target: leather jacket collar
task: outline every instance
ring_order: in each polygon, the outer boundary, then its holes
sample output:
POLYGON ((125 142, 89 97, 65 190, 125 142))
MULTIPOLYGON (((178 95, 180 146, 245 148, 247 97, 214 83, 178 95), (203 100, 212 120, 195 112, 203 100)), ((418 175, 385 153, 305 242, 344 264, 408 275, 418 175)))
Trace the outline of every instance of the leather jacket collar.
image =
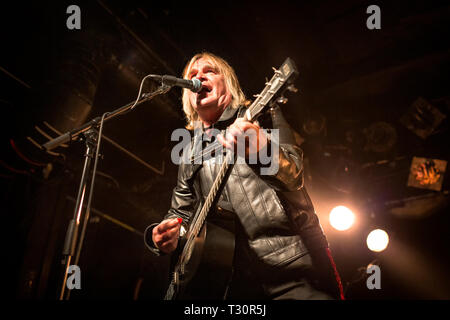
POLYGON ((223 112, 217 122, 206 128, 204 126, 203 129, 204 130, 211 128, 214 128, 219 130, 223 130, 233 123, 236 117, 236 114, 239 109, 240 111, 240 108, 233 108, 229 105, 223 112))

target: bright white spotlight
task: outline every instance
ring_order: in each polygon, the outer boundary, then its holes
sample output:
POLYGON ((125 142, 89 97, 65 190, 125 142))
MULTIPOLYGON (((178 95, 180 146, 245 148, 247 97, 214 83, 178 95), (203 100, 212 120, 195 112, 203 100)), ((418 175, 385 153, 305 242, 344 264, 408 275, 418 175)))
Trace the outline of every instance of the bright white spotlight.
POLYGON ((367 239, 367 245, 370 250, 376 252, 380 252, 386 249, 388 245, 389 241, 389 237, 387 233, 383 230, 379 229, 374 229, 376 230, 371 231, 368 236, 367 239))
POLYGON ((343 231, 348 229, 353 225, 355 218, 354 214, 351 210, 344 206, 337 206, 331 210, 329 217, 330 225, 331 223, 332 227, 340 231, 343 231))

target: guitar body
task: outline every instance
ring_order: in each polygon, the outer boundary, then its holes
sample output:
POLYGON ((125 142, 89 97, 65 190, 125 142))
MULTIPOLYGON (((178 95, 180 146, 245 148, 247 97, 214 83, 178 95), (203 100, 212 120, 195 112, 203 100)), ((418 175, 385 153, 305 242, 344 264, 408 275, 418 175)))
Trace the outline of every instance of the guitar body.
MULTIPOLYGON (((202 228, 199 234, 195 239, 194 245, 189 260, 184 267, 184 272, 175 286, 172 280, 166 295, 166 300, 182 300, 203 299, 222 300, 232 273, 232 266, 234 254, 235 240, 234 233, 215 224, 206 222, 202 228)), ((173 267, 176 271, 177 266, 173 267)))
POLYGON ((196 255, 191 257, 191 260, 196 260, 196 262, 192 262, 192 269, 189 265, 189 274, 196 274, 189 280, 189 284, 180 294, 179 299, 183 299, 190 300, 194 299, 215 300, 223 300, 226 289, 232 273, 232 267, 234 254, 235 238, 234 234, 227 230, 211 223, 206 223, 203 229, 206 230, 206 238, 202 247, 195 251, 196 255))

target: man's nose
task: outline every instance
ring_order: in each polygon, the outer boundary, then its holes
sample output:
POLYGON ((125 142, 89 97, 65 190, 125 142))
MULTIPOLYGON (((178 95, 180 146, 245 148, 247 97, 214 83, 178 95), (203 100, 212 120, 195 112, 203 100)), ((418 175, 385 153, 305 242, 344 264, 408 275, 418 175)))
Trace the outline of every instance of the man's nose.
POLYGON ((205 74, 203 72, 199 71, 196 75, 196 78, 201 81, 206 80, 205 74))

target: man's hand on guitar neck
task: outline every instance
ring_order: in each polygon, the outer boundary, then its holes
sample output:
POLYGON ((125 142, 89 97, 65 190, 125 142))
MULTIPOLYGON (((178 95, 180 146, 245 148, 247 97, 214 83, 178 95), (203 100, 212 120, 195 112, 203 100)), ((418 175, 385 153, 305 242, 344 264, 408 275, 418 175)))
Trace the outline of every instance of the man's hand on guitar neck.
POLYGON ((173 252, 176 248, 178 244, 178 239, 180 234, 181 218, 175 218, 171 219, 163 220, 160 224, 153 228, 152 237, 153 242, 157 248, 161 251, 165 253, 169 253, 173 252))
MULTIPOLYGON (((237 118, 231 126, 227 129, 225 138, 222 134, 218 134, 217 137, 218 141, 226 148, 234 150, 234 152, 238 152, 238 143, 245 143, 245 156, 247 160, 250 154, 256 154, 267 145, 268 141, 267 137, 258 125, 249 121, 244 118, 237 118)), ((240 153, 239 156, 244 156, 240 153)))

